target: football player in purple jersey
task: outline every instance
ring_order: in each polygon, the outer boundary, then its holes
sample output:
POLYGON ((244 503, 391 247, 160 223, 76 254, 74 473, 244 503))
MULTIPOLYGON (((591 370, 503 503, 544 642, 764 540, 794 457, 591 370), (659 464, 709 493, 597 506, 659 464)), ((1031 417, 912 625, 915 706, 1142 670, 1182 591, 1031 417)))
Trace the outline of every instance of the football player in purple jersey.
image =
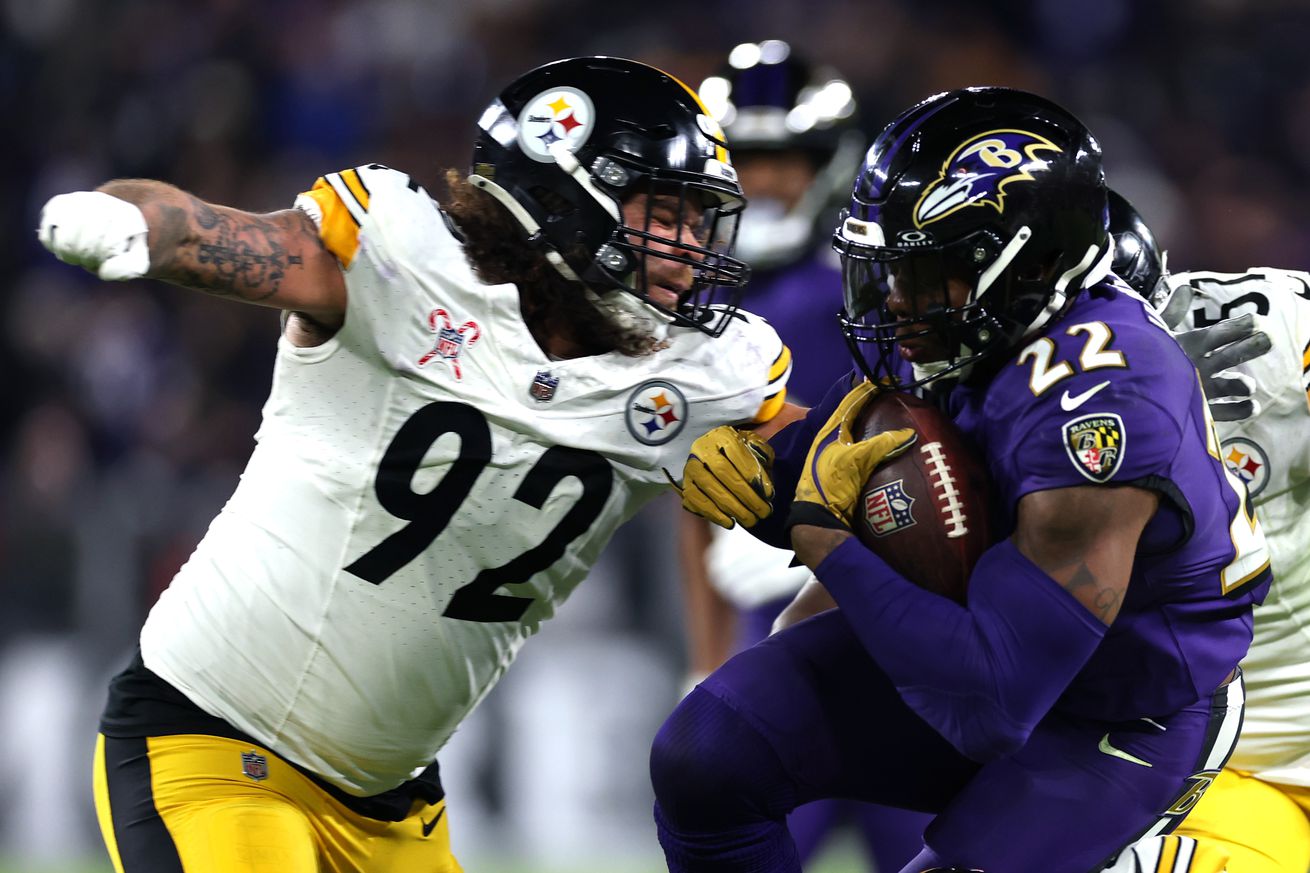
POLYGON ((1102 869, 1134 840, 1171 831, 1196 802, 1230 754, 1240 724, 1243 690, 1238 664, 1251 641, 1252 609, 1269 588, 1269 554, 1240 484, 1225 467, 1195 369, 1146 301, 1112 275, 1106 189, 1098 142, 1074 116, 1043 97, 1004 88, 970 88, 934 96, 904 112, 883 130, 869 152, 834 244, 843 259, 845 306, 840 321, 859 354, 858 384, 842 378, 808 417, 775 435, 769 482, 751 481, 695 443, 683 490, 685 506, 720 519, 754 520, 761 536, 790 545, 840 605, 737 655, 687 696, 662 727, 651 751, 657 826, 672 871, 799 870, 795 849, 782 821, 791 808, 818 797, 846 796, 935 813, 921 851, 903 872, 952 869, 1008 873, 1079 873, 1102 869), (908 364, 912 373, 900 383, 935 397, 989 463, 995 494, 993 526, 1002 536, 978 561, 964 606, 921 589, 893 571, 849 532, 855 497, 874 466, 911 444, 913 432, 895 431, 852 443, 849 426, 882 382, 908 364), (769 490, 782 510, 769 517, 769 490))

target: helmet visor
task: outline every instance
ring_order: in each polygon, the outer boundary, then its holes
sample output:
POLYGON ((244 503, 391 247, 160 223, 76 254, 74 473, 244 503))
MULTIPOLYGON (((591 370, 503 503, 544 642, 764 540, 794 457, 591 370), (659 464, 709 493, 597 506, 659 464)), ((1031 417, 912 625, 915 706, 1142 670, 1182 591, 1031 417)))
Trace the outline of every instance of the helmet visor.
MULTIPOLYGON (((850 241, 839 234, 833 245, 841 256, 844 304, 841 322, 848 340, 857 350, 862 342, 879 346, 873 357, 881 378, 897 371, 896 361, 942 365, 933 371, 939 375, 960 368, 979 348, 978 330, 989 318, 974 296, 982 273, 995 256, 996 246, 989 235, 979 234, 945 245, 926 245, 907 248, 869 245, 850 241)), ((869 360, 868 354, 857 354, 857 359, 869 360)))

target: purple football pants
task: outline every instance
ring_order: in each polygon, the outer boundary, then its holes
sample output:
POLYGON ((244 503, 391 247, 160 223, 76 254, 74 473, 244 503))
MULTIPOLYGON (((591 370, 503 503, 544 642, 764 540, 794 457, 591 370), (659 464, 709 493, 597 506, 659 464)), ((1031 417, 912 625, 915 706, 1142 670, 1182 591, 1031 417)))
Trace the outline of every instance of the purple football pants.
POLYGON ((965 758, 906 706, 891 683, 862 648, 840 611, 813 617, 737 655, 683 700, 656 735, 651 762, 659 837, 671 872, 734 871, 769 873, 801 870, 796 847, 786 828, 786 816, 800 805, 823 797, 850 798, 936 814, 917 857, 900 869, 906 873, 953 865, 995 873, 1085 873, 1099 869, 1125 845, 1146 833, 1166 833, 1197 799, 1195 788, 1208 782, 1198 771, 1219 769, 1235 741, 1241 711, 1228 698, 1240 699, 1240 682, 1173 714, 1116 724, 1049 713, 1018 752, 982 765, 965 758))
MULTIPOLYGON (((847 799, 831 798, 803 804, 787 815, 787 827, 795 844, 800 862, 804 865, 818 854, 841 826, 851 827, 858 835, 865 856, 871 863, 871 868, 884 873, 898 870, 918 853, 922 845, 922 835, 932 817, 928 814, 847 799)), ((738 611, 737 651, 741 651, 767 638, 778 615, 791 601, 790 596, 738 611)))

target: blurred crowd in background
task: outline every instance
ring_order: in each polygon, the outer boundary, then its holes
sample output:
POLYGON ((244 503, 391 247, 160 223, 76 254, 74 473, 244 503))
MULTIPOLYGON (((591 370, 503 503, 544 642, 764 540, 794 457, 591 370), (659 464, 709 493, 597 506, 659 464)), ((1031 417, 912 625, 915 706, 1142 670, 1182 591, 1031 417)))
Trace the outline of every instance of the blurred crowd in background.
MULTIPOLYGON (((98 850, 89 799, 91 743, 105 679, 126 661, 145 612, 227 497, 253 444, 279 327, 276 311, 232 305, 147 281, 108 286, 44 253, 35 240, 38 209, 49 196, 126 176, 166 179, 204 198, 256 211, 284 208, 321 173, 374 161, 404 170, 435 193, 443 168, 465 166, 477 115, 502 84, 536 64, 577 54, 615 54, 645 60, 695 85, 720 69, 737 41, 778 38, 840 71, 854 87, 867 131, 932 92, 972 84, 1006 84, 1046 94, 1074 110, 1103 141, 1110 180, 1151 222, 1175 269, 1241 270, 1253 265, 1310 268, 1310 4, 1304 0, 1170 0, 1166 2, 1015 0, 964 3, 941 0, 665 0, 642 9, 603 0, 3 0, 0 4, 0 105, 4 111, 0 267, 0 772, 0 855, 31 865, 98 850)), ((442 758, 448 781, 461 786, 451 814, 456 851, 467 859, 487 847, 544 859, 625 851, 656 858, 645 766, 649 737, 676 699, 684 668, 671 524, 672 502, 641 515, 588 582, 442 758)))

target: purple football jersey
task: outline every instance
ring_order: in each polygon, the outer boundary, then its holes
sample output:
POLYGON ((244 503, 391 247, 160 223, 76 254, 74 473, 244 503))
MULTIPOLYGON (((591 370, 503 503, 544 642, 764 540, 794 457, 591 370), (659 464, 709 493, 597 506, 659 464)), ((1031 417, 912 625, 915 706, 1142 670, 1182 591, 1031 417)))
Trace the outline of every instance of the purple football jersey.
POLYGON ((1098 649, 1056 705, 1056 710, 1110 721, 1168 714, 1211 693, 1246 653, 1252 634, 1251 605, 1264 599, 1270 576, 1262 535, 1253 521, 1242 489, 1230 480, 1218 454, 1199 381, 1191 363, 1140 298, 1108 282, 1081 294, 1072 307, 1009 360, 986 385, 957 388, 949 394, 948 409, 991 468, 1002 537, 1011 532, 1019 499, 1032 491, 1084 485, 1134 485, 1161 493, 1160 508, 1143 532, 1123 606, 1098 649))

